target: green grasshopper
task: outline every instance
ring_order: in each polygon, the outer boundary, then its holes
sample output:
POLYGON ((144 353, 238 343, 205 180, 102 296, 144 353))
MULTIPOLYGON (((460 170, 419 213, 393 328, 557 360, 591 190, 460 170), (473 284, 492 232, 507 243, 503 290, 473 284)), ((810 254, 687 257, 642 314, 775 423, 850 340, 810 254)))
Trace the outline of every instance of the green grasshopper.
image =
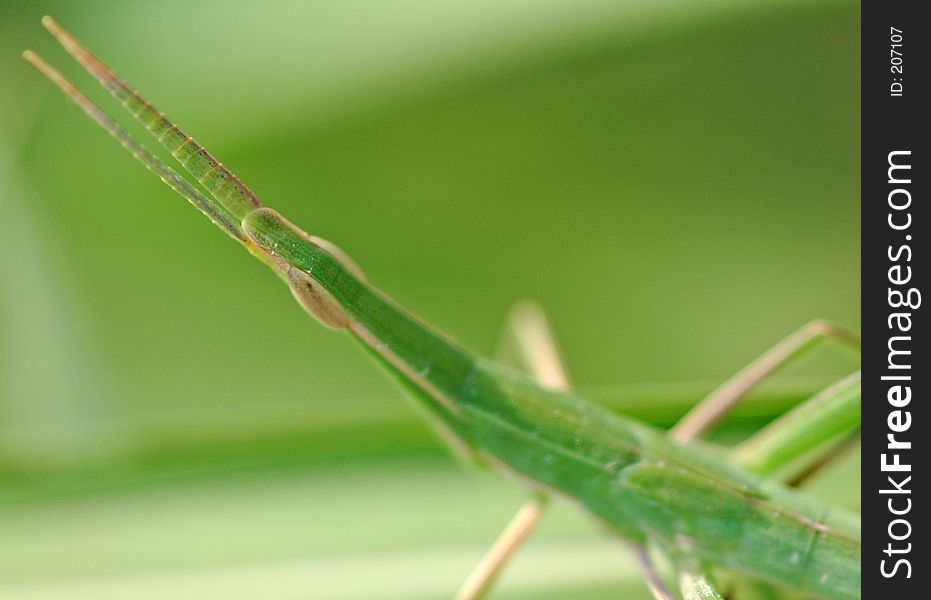
POLYGON ((522 374, 477 356, 426 326, 369 284, 361 269, 336 245, 301 230, 271 208, 264 207, 245 184, 114 73, 49 16, 41 22, 63 47, 129 110, 207 191, 206 195, 146 149, 39 56, 27 50, 23 57, 53 82, 141 162, 281 277, 303 309, 329 328, 347 331, 419 401, 432 423, 461 455, 515 478, 529 488, 533 499, 521 509, 456 597, 471 600, 485 596, 498 574, 539 520, 549 495, 571 498, 634 549, 654 597, 667 600, 679 597, 706 600, 721 599, 715 574, 736 582, 832 600, 850 600, 860 597, 859 519, 793 490, 776 476, 790 467, 811 470, 859 430, 860 382, 858 371, 826 389, 728 452, 693 441, 716 423, 763 378, 822 338, 834 337, 858 347, 857 337, 834 325, 817 321, 794 333, 702 401, 668 434, 608 411, 571 393, 542 312, 527 304, 513 314, 514 335, 531 375, 522 374), (672 587, 653 561, 650 549, 664 557, 678 584, 672 587))

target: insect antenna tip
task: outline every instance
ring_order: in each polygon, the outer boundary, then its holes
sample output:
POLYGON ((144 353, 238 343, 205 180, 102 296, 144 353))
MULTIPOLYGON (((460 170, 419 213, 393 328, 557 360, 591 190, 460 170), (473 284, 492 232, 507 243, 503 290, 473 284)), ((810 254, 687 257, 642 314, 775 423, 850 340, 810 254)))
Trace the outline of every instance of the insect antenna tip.
POLYGON ((47 64, 43 58, 37 53, 29 49, 25 49, 21 55, 24 60, 44 74, 46 71, 47 64))
POLYGON ((61 41, 63 37, 70 38, 70 34, 61 26, 59 22, 49 15, 46 15, 41 18, 41 23, 45 29, 60 41, 63 45, 66 43, 61 41))
POLYGON ((30 49, 27 49, 23 51, 21 55, 24 60, 41 71, 45 63, 44 59, 38 54, 30 49))

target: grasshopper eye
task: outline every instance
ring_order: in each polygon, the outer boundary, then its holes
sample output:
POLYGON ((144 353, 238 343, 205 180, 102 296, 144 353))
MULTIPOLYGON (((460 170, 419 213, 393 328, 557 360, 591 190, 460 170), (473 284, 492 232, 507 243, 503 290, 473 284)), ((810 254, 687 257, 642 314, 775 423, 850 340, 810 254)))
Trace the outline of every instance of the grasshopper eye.
POLYGON ((297 268, 293 268, 288 271, 287 276, 288 285, 294 297, 303 308, 325 326, 335 329, 344 329, 348 327, 350 319, 347 313, 335 298, 324 287, 314 280, 311 276, 297 268))

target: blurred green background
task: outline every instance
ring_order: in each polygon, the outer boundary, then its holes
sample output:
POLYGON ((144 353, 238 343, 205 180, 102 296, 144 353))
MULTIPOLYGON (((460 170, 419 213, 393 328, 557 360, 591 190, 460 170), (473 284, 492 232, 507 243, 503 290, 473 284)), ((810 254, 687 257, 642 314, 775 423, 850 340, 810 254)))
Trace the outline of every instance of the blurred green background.
MULTIPOLYGON (((373 282, 416 313, 476 351, 493 355, 504 316, 515 299, 531 297, 546 307, 579 390, 664 427, 705 392, 792 330, 816 316, 859 329, 859 5, 848 1, 553 0, 444 2, 124 1, 0 3, 0 598, 448 598, 525 496, 519 485, 454 462, 389 379, 346 337, 319 327, 301 312, 281 283, 136 163, 18 57, 32 47, 58 65, 124 124, 125 115, 40 28, 40 15, 52 14, 251 185, 262 199, 312 233, 334 240, 362 265, 373 282)), ((572 506, 560 504, 505 577, 495 598, 648 598, 624 547, 606 536, 572 506)), ((791 369, 720 435, 737 437, 812 389, 852 369, 856 358, 832 348, 791 369)), ((854 456, 821 482, 836 501, 857 508, 858 464, 854 456)))

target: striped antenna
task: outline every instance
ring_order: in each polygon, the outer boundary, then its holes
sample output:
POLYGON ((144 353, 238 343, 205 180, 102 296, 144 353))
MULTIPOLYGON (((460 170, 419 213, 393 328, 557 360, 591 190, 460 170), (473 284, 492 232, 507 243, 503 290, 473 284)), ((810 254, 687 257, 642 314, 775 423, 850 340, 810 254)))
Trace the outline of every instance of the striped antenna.
POLYGON ((126 83, 51 17, 46 15, 42 20, 43 25, 75 60, 79 63, 122 103, 138 122, 153 134, 161 145, 176 158, 202 186, 239 221, 261 205, 255 194, 235 175, 192 138, 184 133, 153 105, 126 83))
POLYGON ((170 187, 185 198, 233 237, 245 243, 245 237, 241 232, 240 219, 233 216, 226 207, 209 200, 200 192, 160 159, 151 153, 140 143, 82 93, 63 75, 56 69, 48 64, 41 56, 30 50, 25 50, 22 57, 52 82, 73 101, 89 116, 116 139, 138 160, 150 170, 156 174, 170 187))

